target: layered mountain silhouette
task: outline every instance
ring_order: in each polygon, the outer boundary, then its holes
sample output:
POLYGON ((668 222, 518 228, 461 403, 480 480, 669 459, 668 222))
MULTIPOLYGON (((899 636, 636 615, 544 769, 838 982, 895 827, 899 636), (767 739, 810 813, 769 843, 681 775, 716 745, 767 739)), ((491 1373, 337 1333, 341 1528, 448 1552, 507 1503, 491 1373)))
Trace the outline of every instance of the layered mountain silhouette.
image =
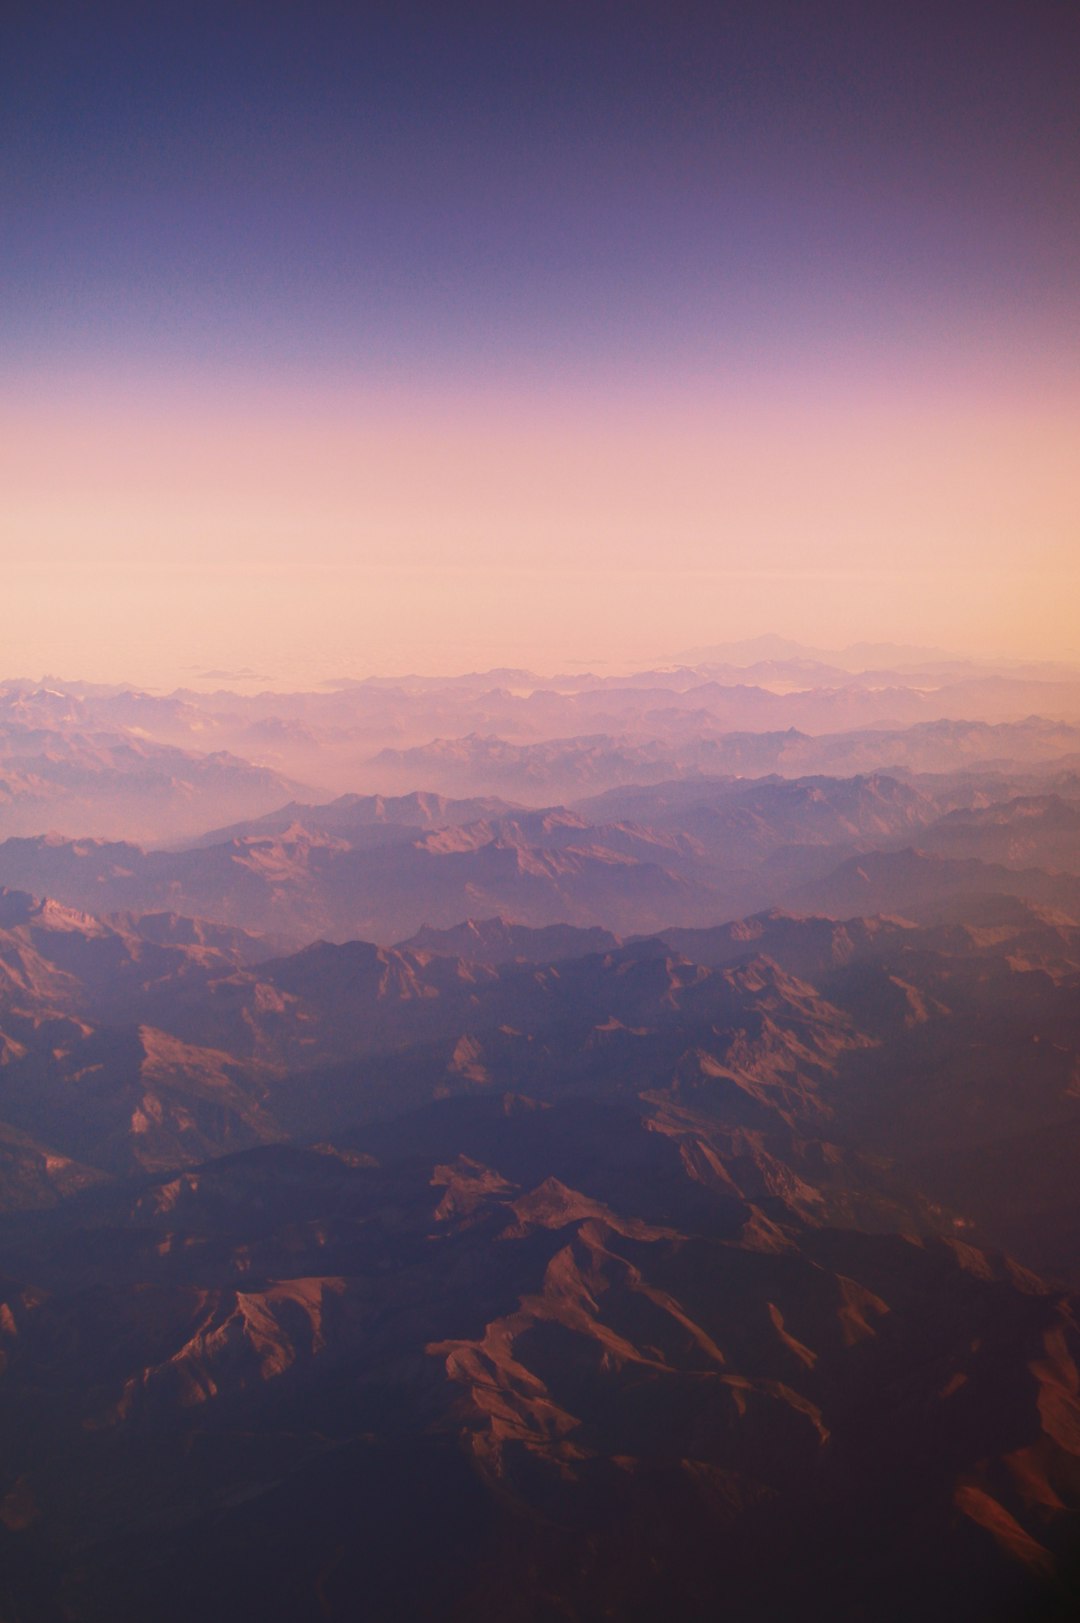
MULTIPOLYGON (((979 850, 994 848, 986 833, 993 808, 956 810, 953 787, 906 784, 884 774, 851 778, 703 780, 607 793, 574 809, 521 810, 490 803, 413 794, 398 800, 353 796, 319 806, 291 804, 269 817, 209 836, 185 850, 146 850, 131 843, 43 836, 0 842, 0 884, 46 894, 90 912, 178 912, 292 940, 370 938, 390 943, 426 928, 451 929, 464 917, 497 915, 530 927, 597 927, 622 935, 706 924, 777 904, 834 916, 912 910, 920 918, 955 894, 1012 894, 1080 918, 1080 883, 1074 875, 961 855, 966 830, 979 850)), ((1057 864, 1068 844, 1076 802, 1046 796, 1023 805, 1050 806, 1061 829, 1028 841, 1027 851, 1057 864)))
POLYGON ((986 774, 1021 769, 1075 775, 1080 764, 1080 728, 1072 721, 1025 720, 995 723, 945 719, 905 726, 808 733, 796 727, 719 727, 708 712, 665 712, 649 716, 648 736, 611 731, 525 742, 476 733, 378 753, 373 763, 385 780, 410 785, 435 785, 452 795, 475 790, 535 802, 559 796, 571 798, 617 786, 659 782, 670 778, 727 775, 887 772, 942 773, 963 769, 986 774))
POLYGON ((1076 771, 1080 761, 1080 677, 1074 669, 1049 665, 997 666, 873 647, 846 651, 839 661, 772 643, 776 650, 752 663, 702 661, 618 676, 542 676, 526 671, 493 670, 463 677, 344 680, 319 693, 183 691, 167 695, 57 680, 0 682, 0 834, 38 833, 47 825, 80 834, 156 840, 181 837, 274 810, 304 783, 331 793, 364 791, 384 795, 432 789, 461 798, 495 795, 540 806, 621 785, 686 775, 778 772, 788 776, 876 771, 948 772, 962 765, 987 770, 1076 771))
POLYGON ((155 741, 134 730, 82 731, 68 724, 43 727, 13 722, 0 701, 0 834, 30 834, 55 825, 101 835, 120 834, 154 840, 192 836, 225 810, 242 817, 270 809, 291 791, 290 779, 277 770, 255 765, 226 750, 204 753, 155 741))

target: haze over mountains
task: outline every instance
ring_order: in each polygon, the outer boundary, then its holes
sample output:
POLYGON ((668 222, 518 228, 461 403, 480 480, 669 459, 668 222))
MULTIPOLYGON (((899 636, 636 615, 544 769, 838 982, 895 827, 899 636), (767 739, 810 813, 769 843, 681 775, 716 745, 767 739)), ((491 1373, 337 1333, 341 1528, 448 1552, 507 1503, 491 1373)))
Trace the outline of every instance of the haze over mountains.
POLYGON ((1014 894, 1080 919, 1080 873, 1076 838, 1080 797, 1023 795, 984 806, 985 784, 873 775, 851 778, 690 780, 604 795, 569 807, 532 811, 491 800, 454 801, 437 796, 341 797, 321 807, 291 802, 277 813, 206 836, 191 848, 149 851, 128 842, 16 836, 0 843, 0 882, 97 912, 179 912, 293 939, 365 937, 388 943, 428 926, 447 929, 467 917, 503 914, 529 926, 592 925, 627 933, 703 924, 770 906, 790 906, 831 916, 901 910, 922 918, 944 906, 951 895, 1014 894))
POLYGON ((1067 669, 968 669, 939 651, 848 649, 843 655, 773 643, 694 651, 670 671, 541 680, 526 672, 351 683, 313 694, 152 694, 54 681, 0 685, 0 1613, 7 1622, 281 1619, 386 1619, 803 1618, 809 1623, 981 1623, 1069 1613, 1080 1524, 1080 675, 1067 669))
POLYGON ((539 806, 614 786, 698 774, 908 772, 1029 767, 1040 778, 1080 766, 1080 671, 1058 666, 992 666, 935 658, 883 668, 844 669, 784 643, 782 655, 748 664, 682 664, 633 676, 564 676, 546 679, 527 671, 501 670, 448 679, 352 680, 318 693, 143 692, 60 681, 9 681, 0 685, 0 833, 38 832, 44 822, 73 834, 166 838, 211 826, 215 794, 221 823, 272 810, 293 792, 283 779, 333 792, 493 794, 539 806))

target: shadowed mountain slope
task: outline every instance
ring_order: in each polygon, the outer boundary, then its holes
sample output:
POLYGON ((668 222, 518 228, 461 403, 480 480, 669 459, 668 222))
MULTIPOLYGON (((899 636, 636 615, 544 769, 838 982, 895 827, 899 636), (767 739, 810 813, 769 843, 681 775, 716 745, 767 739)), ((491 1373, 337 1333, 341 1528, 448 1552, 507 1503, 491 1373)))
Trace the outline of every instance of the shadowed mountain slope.
POLYGON ((189 1618, 354 1619, 422 1616, 587 1620, 603 1609, 644 1620, 724 1609, 735 1615, 957 1620, 1009 1619, 1022 1602, 1052 1593, 1054 1562, 1073 1534, 1080 1427, 1075 1395, 1076 1331, 1070 1302, 1015 1266, 952 1241, 847 1231, 799 1214, 782 1196, 748 1198, 726 1179, 727 1158, 698 1129, 617 1106, 491 1097, 446 1102, 317 1151, 272 1147, 84 1199, 67 1220, 7 1226, 3 1240, 5 1354, 0 1536, 12 1615, 189 1618))

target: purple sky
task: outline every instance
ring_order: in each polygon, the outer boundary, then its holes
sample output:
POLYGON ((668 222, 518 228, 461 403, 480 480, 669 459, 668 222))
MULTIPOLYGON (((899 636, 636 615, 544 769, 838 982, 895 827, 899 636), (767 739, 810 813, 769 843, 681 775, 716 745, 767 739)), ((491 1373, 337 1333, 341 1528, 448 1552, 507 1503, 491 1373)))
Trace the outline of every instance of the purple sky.
MULTIPOLYGON (((1075 97, 1079 13, 1065 4, 413 5, 36 4, 7 7, 1 56, 5 533, 25 609, 70 643, 90 579, 119 626, 128 606, 158 617, 174 663, 187 636, 253 642, 238 586, 258 566, 322 570, 330 598, 378 602, 359 663, 391 654, 371 636, 397 616, 400 637, 431 645, 440 601, 458 627, 443 645, 499 645, 499 612, 480 602, 550 564, 607 582, 616 569, 816 581, 817 587, 719 593, 666 591, 654 637, 633 592, 581 588, 589 613, 552 627, 551 658, 592 628, 614 657, 694 640, 728 606, 724 635, 776 625, 806 635, 914 635, 931 563, 972 589, 972 625, 926 625, 927 637, 1026 651, 1034 640, 1074 653, 1060 605, 1076 567, 1075 494, 1066 446, 1075 431, 1080 164, 1075 97), (410 629, 410 594, 386 568, 452 571, 410 629), (311 423, 323 424, 326 456, 311 447, 311 423), (184 574, 184 621, 170 619, 184 574), (794 623, 834 612, 835 627, 794 623)), ((261 610, 298 649, 320 622, 317 592, 292 621, 276 599, 261 610)), ((545 578, 532 594, 559 623, 560 580, 545 578)), ((347 656, 350 621, 332 632, 347 656)))

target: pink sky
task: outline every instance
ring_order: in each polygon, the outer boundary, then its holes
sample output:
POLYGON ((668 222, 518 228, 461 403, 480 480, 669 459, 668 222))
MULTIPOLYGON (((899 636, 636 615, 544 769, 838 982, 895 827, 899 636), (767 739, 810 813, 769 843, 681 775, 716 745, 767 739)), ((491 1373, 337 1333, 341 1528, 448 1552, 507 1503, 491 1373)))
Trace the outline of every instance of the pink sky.
POLYGON ((523 385, 340 387, 323 382, 196 377, 101 383, 89 376, 23 383, 0 401, 0 446, 8 632, 4 674, 55 674, 171 686, 201 668, 250 666, 285 685, 341 674, 450 670, 510 662, 551 670, 576 659, 607 666, 661 659, 687 645, 774 630, 826 646, 869 637, 944 644, 966 652, 1070 657, 1080 655, 1075 398, 1058 378, 958 378, 866 370, 817 375, 804 368, 713 385, 567 378, 523 385))

